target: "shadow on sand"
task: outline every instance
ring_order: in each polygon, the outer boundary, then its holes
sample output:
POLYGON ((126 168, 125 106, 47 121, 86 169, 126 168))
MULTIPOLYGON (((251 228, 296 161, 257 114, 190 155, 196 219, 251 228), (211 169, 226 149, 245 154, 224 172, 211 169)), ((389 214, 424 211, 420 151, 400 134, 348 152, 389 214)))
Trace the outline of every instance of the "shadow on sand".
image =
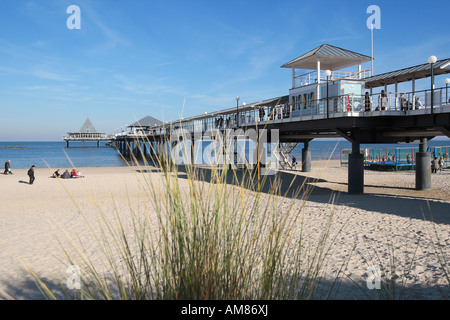
MULTIPOLYGON (((324 183, 336 184, 336 181, 328 181, 324 179, 317 179, 310 177, 306 173, 296 172, 279 171, 274 175, 261 176, 261 192, 269 194, 277 190, 276 194, 289 198, 297 198, 319 203, 328 204, 334 195, 339 195, 338 199, 333 203, 340 205, 361 209, 369 212, 374 211, 384 214, 395 215, 401 217, 423 220, 425 218, 439 224, 450 224, 450 203, 448 203, 423 197, 390 195, 379 193, 369 193, 354 195, 318 185, 324 183)), ((226 176, 226 183, 233 185, 238 185, 253 191, 257 189, 258 181, 256 172, 247 170, 232 170, 226 176)), ((212 174, 220 174, 221 170, 206 168, 195 167, 195 179, 207 182, 214 180, 212 174)), ((188 179, 187 167, 183 166, 178 166, 178 178, 188 179)), ((385 186, 369 186, 374 187, 385 188, 385 186)), ((160 172, 156 169, 151 172, 160 172)))
MULTIPOLYGON (((360 279, 356 281, 351 281, 347 278, 343 281, 336 283, 335 279, 330 279, 318 278, 314 290, 314 295, 308 298, 312 300, 372 300, 387 299, 381 295, 379 290, 370 290, 366 285, 366 279, 360 279)), ((19 300, 46 300, 50 298, 43 294, 33 278, 24 270, 17 272, 18 276, 13 279, 9 278, 8 279, 0 278, 0 289, 8 295, 5 297, 0 290, 0 300, 8 299, 19 300)), ((448 288, 443 291, 442 287, 434 285, 419 285, 405 290, 403 296, 395 299, 444 299, 448 293, 448 288)), ((68 289, 65 283, 66 279, 51 279, 44 277, 40 279, 44 285, 48 288, 57 300, 72 300, 80 298, 80 290, 74 289, 72 290, 68 289)), ((119 290, 116 289, 116 282, 109 277, 105 277, 106 282, 111 284, 109 288, 112 299, 116 300, 120 298, 119 290)), ((125 292, 130 293, 129 289, 125 287, 125 292)), ((299 297, 300 301, 306 297, 299 297)), ((290 301, 295 304, 295 300, 290 301)))

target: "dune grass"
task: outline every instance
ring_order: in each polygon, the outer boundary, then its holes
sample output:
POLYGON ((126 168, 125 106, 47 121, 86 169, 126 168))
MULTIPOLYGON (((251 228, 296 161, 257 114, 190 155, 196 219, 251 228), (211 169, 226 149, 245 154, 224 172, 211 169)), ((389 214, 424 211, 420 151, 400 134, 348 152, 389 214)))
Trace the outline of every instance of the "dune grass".
MULTIPOLYGON (((86 222, 97 242, 97 254, 101 255, 101 264, 90 258, 80 240, 69 238, 70 248, 61 245, 66 256, 66 264, 80 266, 81 289, 68 291, 65 279, 59 281, 68 299, 163 299, 204 300, 327 299, 338 286, 339 275, 330 283, 324 281, 324 269, 333 239, 330 231, 334 215, 333 209, 328 214, 315 243, 308 240, 310 236, 304 233, 304 216, 303 207, 312 189, 303 183, 290 182, 288 190, 281 188, 282 181, 276 176, 258 176, 259 168, 252 169, 232 170, 226 165, 217 165, 202 169, 194 166, 176 166, 167 155, 163 152, 141 163, 133 154, 129 162, 138 172, 147 195, 145 208, 135 210, 130 202, 130 213, 124 213, 117 210, 112 214, 103 212, 93 199, 98 211, 95 225, 86 218, 86 222)), ((57 298, 33 272, 43 294, 50 299, 57 298)))

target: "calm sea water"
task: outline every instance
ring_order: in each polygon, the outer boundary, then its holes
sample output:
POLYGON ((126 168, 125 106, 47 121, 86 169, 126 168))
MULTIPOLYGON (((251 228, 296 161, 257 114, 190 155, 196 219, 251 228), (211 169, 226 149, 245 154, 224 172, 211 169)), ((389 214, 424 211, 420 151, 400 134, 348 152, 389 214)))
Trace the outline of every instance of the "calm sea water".
MULTIPOLYGON (((65 168, 100 167, 108 167, 123 166, 127 164, 123 161, 115 148, 109 147, 102 143, 100 148, 96 148, 96 142, 92 142, 92 147, 86 148, 77 147, 65 148, 65 144, 62 140, 61 142, 0 142, 0 163, 2 169, 5 161, 10 160, 12 169, 26 169, 34 165, 38 168, 48 168, 46 167, 65 169, 65 168), (25 149, 3 148, 17 146, 25 149)), ((90 143, 86 143, 86 146, 90 146, 90 143)))
MULTIPOLYGON (((92 143, 92 147, 85 148, 77 147, 65 148, 65 144, 62 140, 61 142, 0 142, 0 164, 2 168, 5 160, 11 160, 12 165, 12 169, 26 169, 34 165, 38 168, 47 168, 47 167, 64 169, 74 167, 78 168, 87 167, 108 167, 127 166, 115 148, 109 147, 102 143, 100 148, 96 148, 96 143, 92 143), (22 149, 13 149, 14 145, 22 149)), ((340 155, 341 149, 351 149, 351 144, 343 139, 337 140, 319 140, 310 142, 312 160, 335 159, 340 159, 340 155)), ((361 145, 361 148, 373 148, 418 147, 418 144, 393 144, 371 145, 361 145)), ((428 144, 430 147, 437 146, 450 146, 450 139, 431 140, 428 144)), ((300 143, 292 153, 300 161, 301 155, 303 144, 300 143)))

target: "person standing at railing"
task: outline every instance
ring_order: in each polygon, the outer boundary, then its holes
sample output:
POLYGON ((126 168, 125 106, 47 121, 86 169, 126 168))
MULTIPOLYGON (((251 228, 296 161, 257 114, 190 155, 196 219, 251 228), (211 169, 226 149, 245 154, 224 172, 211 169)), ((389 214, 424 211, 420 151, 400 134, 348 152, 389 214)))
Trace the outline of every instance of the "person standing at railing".
POLYGON ((415 98, 415 109, 418 110, 418 109, 422 109, 423 106, 421 102, 419 97, 417 95, 415 98))
POLYGON ((263 121, 264 120, 265 112, 263 107, 260 107, 259 109, 259 113, 260 121, 263 121))
POLYGON ((386 110, 387 100, 387 95, 383 89, 380 94, 378 104, 377 111, 379 111, 381 107, 381 111, 382 110, 386 110))
POLYGON ((369 93, 370 92, 366 92, 365 95, 365 110, 366 112, 371 111, 371 103, 369 93))
POLYGON ((407 111, 408 107, 407 104, 407 100, 404 94, 405 93, 401 93, 400 100, 400 104, 402 112, 403 111, 407 111))

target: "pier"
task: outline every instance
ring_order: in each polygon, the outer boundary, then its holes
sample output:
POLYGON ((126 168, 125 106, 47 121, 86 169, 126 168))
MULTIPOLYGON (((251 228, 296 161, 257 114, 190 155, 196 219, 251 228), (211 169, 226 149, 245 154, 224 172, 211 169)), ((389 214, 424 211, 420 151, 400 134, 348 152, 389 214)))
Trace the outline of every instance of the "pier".
MULTIPOLYGON (((314 139, 327 138, 344 138, 352 144, 352 149, 348 157, 348 191, 351 195, 364 193, 364 157, 360 148, 360 144, 381 144, 420 143, 419 151, 415 154, 416 190, 425 190, 431 188, 430 154, 427 150, 428 141, 438 136, 450 136, 450 105, 447 86, 435 88, 433 76, 450 73, 450 58, 442 60, 432 59, 427 63, 375 76, 371 74, 371 70, 362 69, 361 65, 371 60, 368 56, 326 44, 325 44, 281 66, 292 70, 292 87, 289 94, 258 102, 239 105, 239 98, 235 107, 166 123, 151 125, 138 132, 127 131, 115 135, 111 143, 126 157, 136 155, 139 149, 144 156, 156 150, 162 150, 164 143, 171 142, 172 147, 182 140, 187 140, 194 146, 196 139, 207 134, 214 141, 221 137, 225 140, 228 133, 244 132, 252 129, 256 132, 263 128, 269 137, 276 133, 278 140, 279 160, 282 167, 289 166, 290 158, 289 153, 299 144, 303 143, 301 169, 304 173, 311 170, 311 151, 308 144, 314 139), (415 81, 424 78, 431 78, 433 84, 430 89, 419 91, 415 89, 415 81), (413 86, 409 92, 398 93, 398 83, 411 82, 413 86), (339 70, 357 65, 357 70, 351 72, 339 70), (383 91, 375 94, 372 89, 382 87, 383 91), (308 73, 298 74, 298 70, 314 70, 308 73), (387 90, 389 85, 395 85, 394 91, 387 90), (181 129, 184 137, 178 135, 181 129)), ((229 148, 236 150, 237 140, 229 148)))
POLYGON ((111 137, 105 133, 98 133, 92 124, 88 117, 78 132, 68 132, 68 136, 62 138, 65 142, 66 148, 70 148, 70 142, 81 142, 81 146, 84 148, 86 142, 95 142, 98 149, 100 146, 100 142, 103 141, 111 142, 111 137))

